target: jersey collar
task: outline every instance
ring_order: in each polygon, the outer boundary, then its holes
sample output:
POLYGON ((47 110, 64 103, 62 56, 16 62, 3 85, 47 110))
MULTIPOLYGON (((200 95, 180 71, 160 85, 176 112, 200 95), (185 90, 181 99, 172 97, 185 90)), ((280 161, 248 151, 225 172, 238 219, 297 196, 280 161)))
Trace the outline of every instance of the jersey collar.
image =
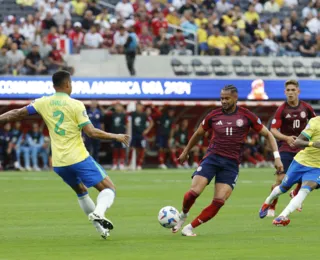
POLYGON ((236 106, 236 108, 234 112, 227 114, 229 113, 227 113, 222 109, 223 114, 229 116, 236 114, 238 110, 238 106, 236 106))
POLYGON ((301 102, 300 100, 300 98, 297 106, 291 106, 288 102, 287 100, 286 102, 287 106, 290 108, 295 109, 299 107, 301 102))
POLYGON ((57 92, 53 95, 62 96, 68 96, 68 94, 63 92, 57 92))

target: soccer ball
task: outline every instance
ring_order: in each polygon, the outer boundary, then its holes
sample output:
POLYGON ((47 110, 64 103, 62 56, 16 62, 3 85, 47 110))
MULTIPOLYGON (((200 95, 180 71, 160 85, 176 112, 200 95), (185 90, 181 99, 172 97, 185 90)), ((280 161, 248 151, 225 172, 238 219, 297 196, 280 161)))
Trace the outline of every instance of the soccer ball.
POLYGON ((158 220, 161 226, 165 227, 166 228, 173 228, 177 223, 180 219, 178 210, 175 208, 171 206, 166 206, 161 209, 158 215, 158 220))

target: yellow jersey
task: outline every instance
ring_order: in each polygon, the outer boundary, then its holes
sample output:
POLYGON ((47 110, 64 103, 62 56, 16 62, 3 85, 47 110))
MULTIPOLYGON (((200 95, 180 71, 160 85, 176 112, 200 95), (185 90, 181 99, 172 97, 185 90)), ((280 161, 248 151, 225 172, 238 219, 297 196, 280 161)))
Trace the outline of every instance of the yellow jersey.
POLYGON ((80 101, 74 99, 65 93, 57 92, 55 95, 43 97, 35 100, 30 106, 34 107, 37 113, 41 115, 48 128, 51 140, 52 158, 52 163, 54 167, 68 166, 85 160, 89 155, 89 154, 84 145, 81 134, 82 127, 91 123, 88 117, 84 104, 80 101))
POLYGON ((226 47, 225 41, 225 37, 223 36, 218 35, 220 36, 218 36, 212 35, 208 37, 208 41, 207 42, 209 47, 217 48, 221 49, 225 49, 226 47))
MULTIPOLYGON (((297 162, 305 166, 312 167, 320 168, 320 149, 312 147, 306 147, 306 148, 298 153, 294 158, 297 162)), ((311 141, 313 142, 320 141, 320 117, 318 116, 313 118, 311 118, 306 127, 301 133, 303 135, 311 141)))

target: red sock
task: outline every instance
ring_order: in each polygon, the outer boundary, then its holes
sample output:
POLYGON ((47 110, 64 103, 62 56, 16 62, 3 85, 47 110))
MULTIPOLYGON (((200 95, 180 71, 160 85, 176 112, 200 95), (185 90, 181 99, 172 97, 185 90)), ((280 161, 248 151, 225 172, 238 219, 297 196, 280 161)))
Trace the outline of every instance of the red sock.
POLYGON ((120 164, 123 165, 124 165, 126 153, 125 149, 120 149, 120 164))
POLYGON ((214 199, 210 205, 202 211, 198 217, 197 217, 191 222, 191 226, 194 228, 195 228, 211 219, 217 214, 220 209, 224 204, 224 200, 218 199, 214 199))
POLYGON ((260 154, 258 152, 257 154, 256 152, 255 157, 259 162, 261 162, 265 161, 264 157, 260 154))
POLYGON ((133 153, 133 149, 130 149, 129 154, 128 165, 132 165, 131 164, 133 153))
POLYGON ((199 195, 195 192, 191 190, 189 190, 189 191, 185 193, 183 202, 183 206, 182 210, 184 213, 188 213, 190 209, 199 195))
POLYGON ((165 155, 163 151, 159 151, 159 162, 160 164, 164 164, 164 159, 165 155))
POLYGON ((194 162, 198 164, 199 164, 199 156, 198 155, 194 155, 194 162))
POLYGON ((141 148, 139 148, 138 151, 138 159, 137 164, 138 166, 142 166, 144 158, 145 149, 141 148))
MULTIPOLYGON (((278 198, 274 199, 274 200, 271 204, 270 209, 275 210, 276 206, 278 202, 278 198)), ((271 191, 273 190, 275 186, 273 185, 272 184, 271 191)))
POLYGON ((119 149, 117 148, 113 148, 113 165, 117 165, 118 163, 118 155, 119 149))
POLYGON ((175 165, 176 166, 179 164, 176 156, 175 152, 171 152, 171 157, 172 161, 175 165))
POLYGON ((247 161, 255 165, 257 164, 257 162, 252 156, 248 156, 247 159, 247 161))
POLYGON ((296 187, 293 191, 294 196, 296 196, 298 193, 302 185, 301 183, 298 183, 296 187))

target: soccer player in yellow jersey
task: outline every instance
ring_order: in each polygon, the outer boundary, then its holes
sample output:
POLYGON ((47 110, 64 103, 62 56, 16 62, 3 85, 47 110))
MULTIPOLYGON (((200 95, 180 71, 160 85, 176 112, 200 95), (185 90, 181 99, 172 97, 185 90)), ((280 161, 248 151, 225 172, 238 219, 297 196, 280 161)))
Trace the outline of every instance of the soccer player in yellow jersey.
POLYGON ((54 171, 76 192, 80 206, 85 213, 93 223, 97 230, 104 239, 110 235, 109 231, 113 229, 113 223, 104 217, 106 211, 113 203, 115 196, 115 187, 110 178, 103 169, 89 154, 84 145, 81 135, 82 129, 90 138, 105 139, 109 139, 121 142, 128 146, 129 142, 129 135, 107 133, 93 127, 87 115, 85 106, 81 102, 70 97, 72 91, 71 78, 69 72, 63 71, 58 71, 52 76, 53 86, 56 92, 53 96, 47 96, 37 99, 29 105, 20 109, 12 110, 0 116, 0 124, 15 121, 20 121, 29 115, 36 114, 41 115, 49 130, 51 140, 52 154, 52 162, 54 171), (89 196, 87 188, 94 187, 100 192, 97 198, 97 206, 89 196))
POLYGON ((300 206, 310 192, 315 189, 319 188, 320 182, 320 117, 318 116, 311 119, 304 130, 301 133, 294 143, 295 147, 306 148, 300 151, 294 158, 289 168, 285 177, 279 186, 275 187, 260 209, 260 217, 264 218, 273 200, 290 189, 293 185, 299 182, 302 182, 302 187, 298 193, 290 202, 287 206, 277 218, 273 220, 273 224, 277 226, 287 226, 290 222, 288 216, 300 206))

